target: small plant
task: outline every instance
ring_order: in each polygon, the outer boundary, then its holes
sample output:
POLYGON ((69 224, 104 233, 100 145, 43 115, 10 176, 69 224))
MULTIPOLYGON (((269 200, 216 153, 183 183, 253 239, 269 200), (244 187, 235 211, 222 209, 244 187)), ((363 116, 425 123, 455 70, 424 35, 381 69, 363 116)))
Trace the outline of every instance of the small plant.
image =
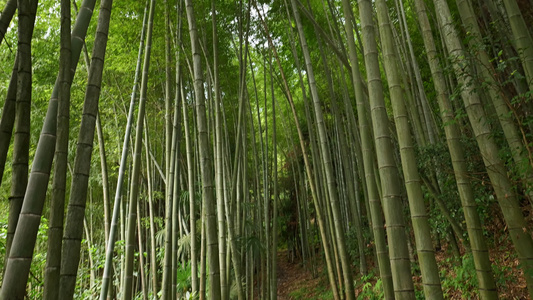
POLYGON ((468 254, 463 257, 461 265, 453 267, 453 271, 448 274, 444 274, 445 279, 442 280, 442 286, 445 297, 454 291, 459 291, 464 299, 471 299, 476 296, 476 292, 478 285, 473 257, 471 254, 468 254))
POLYGON ((302 287, 302 288, 292 291, 289 293, 289 297, 292 299, 305 299, 306 294, 306 290, 305 287, 302 287))
POLYGON ((329 288, 324 290, 318 294, 317 299, 323 299, 325 300, 330 299, 334 299, 333 296, 333 292, 329 288))
POLYGON ((371 282, 365 282, 363 286, 362 292, 358 295, 357 299, 363 299, 374 300, 383 299, 384 295, 381 278, 380 280, 379 278, 373 286, 371 282))
MULTIPOLYGON (((499 290, 505 290, 509 287, 510 283, 516 283, 517 279, 514 275, 511 267, 496 259, 492 265, 493 274, 496 281, 497 286, 499 290)), ((515 259, 512 255, 509 259, 515 259)), ((509 255, 507 252, 504 257, 509 255)))
POLYGON ((188 291, 187 291, 184 296, 183 296, 177 299, 182 300, 189 300, 198 299, 198 295, 197 292, 191 293, 188 291))
POLYGON ((367 274, 361 277, 362 285, 362 290, 357 297, 357 299, 364 299, 373 300, 384 299, 384 292, 382 282, 380 278, 377 278, 376 283, 371 282, 377 277, 372 273, 367 274))
POLYGON ((180 295, 180 297, 187 295, 192 287, 191 278, 191 267, 190 263, 185 263, 187 264, 182 265, 182 267, 178 268, 177 273, 177 287, 178 295, 180 295))

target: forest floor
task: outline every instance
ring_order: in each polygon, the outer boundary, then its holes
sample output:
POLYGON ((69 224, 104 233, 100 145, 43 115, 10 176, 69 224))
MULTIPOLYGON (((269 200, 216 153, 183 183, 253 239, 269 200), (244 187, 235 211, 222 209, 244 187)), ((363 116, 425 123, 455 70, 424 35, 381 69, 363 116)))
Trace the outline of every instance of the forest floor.
POLYGON ((302 265, 301 261, 297 260, 298 261, 291 262, 288 251, 286 249, 278 251, 278 299, 282 300, 295 299, 317 299, 315 289, 320 286, 328 286, 324 285, 322 276, 313 276, 312 271, 302 265))
MULTIPOLYGON (((303 265, 300 260, 291 261, 287 249, 278 251, 278 299, 283 300, 314 299, 333 299, 322 260, 317 260, 317 276, 313 276, 311 270, 303 265)), ((500 267, 494 268, 495 277, 497 282, 500 299, 528 299, 527 289, 522 270, 518 266, 519 262, 513 254, 513 249, 506 240, 500 240, 496 247, 490 250, 491 261, 500 267)), ((472 260, 463 260, 462 264, 453 261, 447 247, 443 244, 443 250, 436 252, 436 258, 439 265, 445 299, 478 299, 473 283, 475 271, 472 260)), ((368 299, 364 295, 370 295, 376 284, 376 277, 370 276, 365 279, 359 276, 355 278, 357 299, 368 299)), ((420 276, 414 276, 413 279, 418 290, 417 297, 422 297, 420 276)))
MULTIPOLYGON (((314 299, 319 299, 323 300, 334 299, 331 290, 330 290, 326 272, 324 268, 323 261, 319 259, 316 266, 316 272, 317 276, 314 276, 310 268, 303 266, 300 260, 291 261, 288 251, 286 249, 278 251, 278 299, 283 300, 314 299)), ((356 295, 361 295, 364 283, 356 286, 356 295)), ((376 282, 375 278, 369 278, 370 285, 373 286, 376 282)), ((359 277, 357 281, 361 281, 359 277)))

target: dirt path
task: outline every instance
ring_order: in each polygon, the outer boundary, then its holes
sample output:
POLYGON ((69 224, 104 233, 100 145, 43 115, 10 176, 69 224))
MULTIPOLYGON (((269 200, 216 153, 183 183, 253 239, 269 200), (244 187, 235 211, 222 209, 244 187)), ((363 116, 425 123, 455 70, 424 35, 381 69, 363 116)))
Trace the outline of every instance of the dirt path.
MULTIPOLYGON (((313 278, 311 272, 301 265, 300 260, 293 263, 290 262, 287 250, 278 251, 278 299, 283 300, 296 299, 296 297, 291 297, 291 292, 298 293, 295 291, 305 291, 309 293, 312 293, 319 283, 320 278, 313 278)), ((307 299, 312 295, 306 294, 308 295, 307 299)))

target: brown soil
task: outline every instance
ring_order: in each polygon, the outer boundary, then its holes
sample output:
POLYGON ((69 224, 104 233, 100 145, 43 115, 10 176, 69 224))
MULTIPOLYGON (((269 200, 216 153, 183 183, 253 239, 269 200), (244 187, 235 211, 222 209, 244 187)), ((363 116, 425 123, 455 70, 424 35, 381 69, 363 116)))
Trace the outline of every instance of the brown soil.
MULTIPOLYGON (((318 266, 318 272, 319 276, 313 277, 312 272, 302 265, 300 261, 290 262, 287 250, 283 250, 278 253, 278 299, 282 300, 299 299, 318 299, 319 293, 329 286, 325 274, 322 270, 323 266, 318 266)), ((498 264, 503 272, 495 275, 497 279, 506 281, 506 289, 499 288, 498 292, 501 299, 528 299, 527 287, 523 275, 523 271, 518 268, 518 259, 512 257, 507 247, 491 249, 490 254, 492 262, 498 264)), ((448 266, 445 276, 448 278, 458 276, 454 272, 453 267, 450 262, 446 260, 450 255, 446 250, 446 246, 444 246, 442 251, 437 252, 436 257, 441 270, 448 266)), ((446 298, 451 299, 467 299, 460 290, 449 287, 446 291, 446 298)), ((416 285, 421 286, 421 280, 420 276, 414 276, 413 279, 416 285)), ((363 285, 359 284, 356 287, 356 295, 361 293, 363 285)), ((376 282, 377 278, 374 278, 369 280, 371 284, 376 282)), ((322 261, 317 261, 322 265, 322 261)), ((358 279, 358 283, 362 283, 358 279)))
POLYGON ((320 277, 313 278, 311 271, 302 266, 301 261, 290 262, 287 250, 278 251, 278 299, 283 300, 295 299, 290 296, 291 292, 299 290, 306 291, 308 293, 306 298, 311 299, 315 288, 319 285, 320 277))

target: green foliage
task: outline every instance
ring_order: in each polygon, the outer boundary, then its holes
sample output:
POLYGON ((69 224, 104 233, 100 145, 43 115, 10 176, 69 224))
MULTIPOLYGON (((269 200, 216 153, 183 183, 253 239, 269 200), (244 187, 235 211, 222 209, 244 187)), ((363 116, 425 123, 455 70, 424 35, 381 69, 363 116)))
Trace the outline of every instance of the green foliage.
MULTIPOLYGON (((450 270, 444 269, 441 270, 441 280, 444 296, 449 297, 456 294, 458 290, 461 292, 463 299, 470 299, 476 296, 476 292, 478 285, 473 256, 470 254, 466 254, 462 259, 461 265, 455 266, 450 270)), ((452 263, 449 258, 446 264, 451 265, 452 263)))
MULTIPOLYGON (((506 249, 499 257, 494 259, 494 261, 492 265, 492 269, 497 286, 499 291, 505 291, 514 286, 518 283, 518 276, 521 276, 516 272, 517 270, 512 267, 504 261, 516 261, 517 259, 516 254, 509 252, 509 249, 506 249)), ((518 269, 522 269, 521 265, 518 265, 518 269)))
POLYGON ((289 295, 291 298, 292 299, 305 299, 306 293, 306 288, 304 287, 301 288, 290 292, 289 295))
MULTIPOLYGON (((0 218, 0 253, 6 253, 6 245, 7 231, 8 223, 7 214, 2 214, 0 218)), ((0 259, 0 269, 4 269, 5 264, 4 263, 4 259, 0 259)), ((6 210, 7 212, 7 208, 2 208, 6 210)))
MULTIPOLYGON (((424 189, 426 199, 430 199, 436 196, 444 203, 449 210, 452 218, 456 219, 461 224, 465 226, 464 215, 459 196, 457 190, 457 186, 449 152, 445 141, 423 147, 417 147, 417 151, 418 167, 422 176, 429 181, 428 174, 435 174, 439 184, 440 189, 437 195, 425 186, 424 189)), ((492 214, 497 203, 493 193, 494 193, 484 166, 482 157, 479 153, 479 149, 475 138, 471 137, 463 137, 461 141, 465 154, 469 177, 471 186, 473 190, 479 216, 483 225, 488 220, 492 220, 492 214)), ((430 209, 430 223, 433 229, 441 238, 445 238, 448 231, 449 223, 444 216, 436 203, 434 206, 427 205, 430 209)), ((464 239, 468 238, 465 231, 465 236, 459 238, 464 239)), ((460 118, 455 120, 460 123, 460 118)))
MULTIPOLYGON (((199 295, 195 294, 191 294, 192 285, 191 278, 191 267, 190 262, 186 262, 178 267, 177 272, 177 278, 176 276, 177 283, 176 288, 178 299, 197 299, 199 295)), ((142 293, 138 293, 136 299, 142 299, 142 293)))
MULTIPOLYGON (((100 279, 96 280, 95 279, 95 284, 82 289, 78 288, 76 290, 74 296, 75 299, 96 299, 100 293, 101 281, 100 279)), ((77 279, 79 283, 75 286, 79 287, 82 286, 83 281, 82 283, 79 279, 84 277, 84 280, 87 280, 88 276, 87 270, 79 270, 79 275, 77 279)))
POLYGON ((362 289, 360 293, 358 294, 357 299, 374 300, 384 299, 384 292, 381 279, 379 278, 374 282, 376 277, 373 273, 369 273, 369 274, 361 277, 361 281, 362 289))
POLYGON ((259 237, 255 235, 251 235, 251 236, 244 238, 245 237, 240 237, 238 241, 244 244, 246 248, 247 251, 251 251, 249 252, 256 257, 260 256, 261 251, 264 251, 264 244, 262 244, 260 239, 259 237))
POLYGON ((190 257, 191 239, 191 235, 189 234, 185 235, 178 240, 178 252, 177 256, 180 261, 185 261, 190 257))
POLYGON ((177 279, 177 290, 183 292, 189 290, 191 287, 191 267, 189 262, 181 266, 181 268, 178 268, 177 279))
POLYGON ((321 281, 319 285, 315 286, 311 291, 308 286, 304 286, 299 288, 292 291, 288 294, 291 299, 322 299, 326 300, 329 299, 333 299, 333 294, 329 286, 325 281, 321 281))
MULTIPOLYGON (((347 251, 350 257, 351 261, 357 265, 359 265, 360 260, 359 259, 359 250, 358 248, 359 242, 357 238, 357 229, 355 226, 351 226, 346 233, 346 245, 347 251)), ((365 241, 369 240, 369 235, 370 233, 367 226, 363 230, 363 238, 365 241)), ((365 247, 365 255, 371 255, 372 247, 365 247)))
POLYGON ((333 297, 333 293, 330 288, 329 286, 323 285, 318 288, 318 292, 316 298, 319 299, 323 299, 325 300, 330 299, 334 299, 333 297))

